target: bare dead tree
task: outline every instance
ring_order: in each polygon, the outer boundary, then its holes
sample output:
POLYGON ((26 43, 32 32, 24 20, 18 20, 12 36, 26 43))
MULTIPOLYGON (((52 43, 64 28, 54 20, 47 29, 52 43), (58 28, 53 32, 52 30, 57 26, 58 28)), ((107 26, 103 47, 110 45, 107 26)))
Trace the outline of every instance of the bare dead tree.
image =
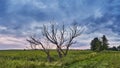
POLYGON ((63 56, 66 56, 68 52, 70 46, 74 43, 75 43, 74 39, 77 37, 79 37, 83 31, 84 30, 77 25, 78 24, 73 24, 69 29, 69 31, 67 27, 66 29, 64 23, 61 28, 62 29, 58 29, 58 26, 54 24, 51 24, 49 29, 48 26, 44 25, 43 26, 42 32, 43 34, 47 39, 49 41, 53 44, 55 44, 57 48, 56 47, 58 55, 61 59, 63 56), (65 47, 65 49, 64 51, 62 47, 65 47), (67 36, 66 34, 67 32, 67 36))
POLYGON ((52 60, 50 53, 50 50, 46 48, 42 41, 39 39, 39 40, 32 36, 30 37, 28 37, 30 38, 26 40, 32 45, 34 45, 34 46, 31 46, 34 47, 35 45, 36 48, 36 44, 37 45, 42 47, 42 51, 45 52, 45 53, 47 56, 48 63, 49 62, 53 61, 52 60))
POLYGON ((48 30, 47 26, 43 25, 43 28, 42 32, 43 34, 47 39, 49 41, 53 44, 55 44, 57 48, 56 47, 58 55, 61 59, 62 57, 62 52, 64 55, 64 52, 61 48, 62 44, 65 42, 64 37, 64 31, 65 33, 64 25, 62 26, 62 30, 59 30, 60 34, 58 36, 58 30, 56 25, 55 24, 51 24, 49 29, 48 30))
MULTIPOLYGON (((50 42, 48 43, 54 44, 56 46, 56 50, 58 54, 58 57, 61 58, 62 58, 62 57, 67 55, 70 47, 72 45, 76 42, 75 39, 76 38, 80 36, 83 31, 83 28, 79 26, 77 25, 79 24, 71 24, 73 25, 69 27, 65 27, 65 25, 64 24, 60 26, 56 25, 55 23, 51 23, 49 26, 45 25, 44 24, 41 30, 42 32, 41 36, 42 35, 43 36, 42 39, 46 39, 46 40, 50 42)), ((45 52, 47 56, 48 61, 50 62, 51 61, 50 50, 46 48, 46 44, 45 46, 43 41, 42 43, 42 40, 40 38, 38 39, 35 37, 32 36, 28 39, 26 40, 32 45, 34 45, 32 46, 31 47, 31 48, 35 48, 33 46, 35 46, 36 49, 36 45, 38 45, 42 47, 43 52, 45 52)))

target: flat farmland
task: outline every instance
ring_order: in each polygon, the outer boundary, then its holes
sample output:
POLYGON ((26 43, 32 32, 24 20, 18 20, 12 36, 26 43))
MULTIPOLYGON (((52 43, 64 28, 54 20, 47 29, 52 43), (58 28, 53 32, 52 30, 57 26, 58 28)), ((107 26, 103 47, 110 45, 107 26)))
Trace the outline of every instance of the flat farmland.
POLYGON ((118 51, 110 51, 96 52, 84 50, 70 50, 68 55, 65 57, 64 57, 61 59, 58 58, 57 53, 57 52, 53 50, 52 49, 50 53, 54 59, 51 59, 54 61, 50 62, 47 62, 46 58, 46 54, 40 50, 24 50, 26 51, 22 50, 1 50, 0 53, 0 68, 120 68, 120 52, 118 51))

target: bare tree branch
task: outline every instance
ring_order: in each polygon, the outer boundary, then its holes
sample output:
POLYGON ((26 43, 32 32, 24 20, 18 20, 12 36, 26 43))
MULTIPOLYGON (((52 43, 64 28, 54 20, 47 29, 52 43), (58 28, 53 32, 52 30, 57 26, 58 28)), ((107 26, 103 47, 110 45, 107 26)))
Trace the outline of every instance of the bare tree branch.
POLYGON ((28 38, 27 41, 31 44, 38 45, 39 46, 40 44, 43 50, 43 52, 45 52, 47 56, 47 60, 50 62, 51 62, 51 58, 49 50, 45 48, 45 47, 41 41, 36 39, 36 38, 31 36, 29 40, 28 38))
MULTIPOLYGON (((68 52, 69 48, 72 44, 76 43, 74 40, 75 38, 80 36, 84 30, 83 30, 81 26, 80 28, 77 24, 73 24, 70 28, 65 28, 65 27, 64 23, 61 27, 61 29, 58 29, 58 26, 56 24, 52 24, 51 22, 50 26, 44 25, 43 26, 42 30, 42 34, 44 38, 42 39, 46 38, 47 42, 48 40, 50 44, 51 43, 55 45, 56 45, 56 49, 59 57, 61 58, 62 56, 66 56, 68 52)), ((45 51, 47 55, 49 52, 45 47, 45 45, 40 41, 42 40, 36 39, 36 38, 31 36, 30 39, 31 40, 26 40, 30 43, 36 45, 41 45, 44 51, 44 53, 45 51)))

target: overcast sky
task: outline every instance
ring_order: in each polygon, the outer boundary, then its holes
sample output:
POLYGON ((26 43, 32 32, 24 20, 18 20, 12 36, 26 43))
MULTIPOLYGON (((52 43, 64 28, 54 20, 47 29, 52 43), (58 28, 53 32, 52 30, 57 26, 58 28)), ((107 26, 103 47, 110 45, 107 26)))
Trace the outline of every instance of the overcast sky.
POLYGON ((108 39, 110 44, 109 46, 116 46, 120 45, 120 0, 0 0, 0 49, 23 49, 29 46, 27 42, 25 41, 27 36, 31 34, 29 33, 35 33, 39 31, 39 26, 40 28, 42 24, 46 24, 53 20, 54 18, 54 21, 60 24, 63 22, 66 24, 69 24, 73 22, 73 20, 75 20, 80 24, 85 27, 85 31, 84 32, 79 38, 77 45, 71 47, 76 48, 85 49, 90 48, 90 41, 95 37, 102 37, 102 35, 106 35, 108 39))

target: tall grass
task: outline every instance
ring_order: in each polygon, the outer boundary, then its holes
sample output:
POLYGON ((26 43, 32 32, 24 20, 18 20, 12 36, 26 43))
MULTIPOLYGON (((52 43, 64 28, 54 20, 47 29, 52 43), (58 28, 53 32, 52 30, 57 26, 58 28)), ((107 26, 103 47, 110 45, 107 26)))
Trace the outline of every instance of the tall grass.
POLYGON ((44 52, 43 52, 39 50, 33 51, 35 50, 28 50, 24 51, 18 50, 8 50, 4 51, 0 51, 0 68, 120 68, 120 52, 110 51, 106 51, 98 53, 90 51, 86 51, 74 50, 69 51, 69 54, 65 57, 61 59, 58 58, 56 51, 51 51, 52 57, 54 57, 53 62, 49 63, 50 62, 47 62, 44 52))

